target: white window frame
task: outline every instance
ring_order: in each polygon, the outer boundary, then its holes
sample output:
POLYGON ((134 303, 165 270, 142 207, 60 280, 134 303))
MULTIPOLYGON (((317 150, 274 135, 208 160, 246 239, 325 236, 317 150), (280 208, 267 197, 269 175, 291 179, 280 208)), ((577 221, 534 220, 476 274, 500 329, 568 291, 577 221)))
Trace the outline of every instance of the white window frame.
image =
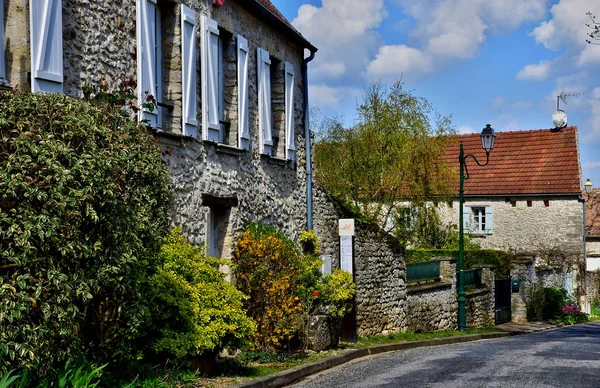
POLYGON ((259 152, 262 154, 271 155, 271 149, 273 144, 272 139, 272 116, 271 93, 271 87, 270 70, 271 62, 269 52, 259 47, 257 49, 258 97, 259 123, 259 152))
POLYGON ((249 149, 250 145, 249 118, 248 84, 249 47, 247 39, 240 35, 237 35, 237 68, 238 106, 238 147, 242 149, 249 149))
MULTIPOLYGON (((136 25, 137 49, 138 104, 143 104, 146 100, 146 91, 153 96, 159 103, 162 99, 162 64, 160 11, 158 7, 157 0, 136 0, 136 25)), ((145 108, 141 109, 138 116, 139 120, 146 120, 150 126, 159 128, 162 126, 161 107, 156 107, 151 111, 145 108)))
POLYGON ((197 114, 197 32, 196 12, 191 8, 182 4, 181 9, 182 69, 182 129, 185 136, 197 137, 197 129, 198 125, 197 114))
POLYGON ((464 229, 470 233, 477 234, 493 234, 493 207, 482 205, 472 205, 463 207, 463 215, 464 229))
MULTIPOLYGON (((31 57, 31 92, 63 93, 64 68, 63 63, 62 14, 62 0, 30 0, 30 35, 31 57)), ((4 49, 2 49, 2 72, 5 72, 4 59, 4 49)), ((2 36, 2 44, 4 47, 4 36, 2 36)))

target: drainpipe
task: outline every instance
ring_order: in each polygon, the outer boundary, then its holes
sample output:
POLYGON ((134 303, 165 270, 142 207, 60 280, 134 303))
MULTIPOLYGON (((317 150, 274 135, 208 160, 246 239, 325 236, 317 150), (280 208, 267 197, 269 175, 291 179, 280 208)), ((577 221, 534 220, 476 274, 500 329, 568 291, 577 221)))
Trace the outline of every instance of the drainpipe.
POLYGON ((303 92, 304 102, 304 116, 305 136, 306 146, 305 144, 306 154, 306 186, 307 208, 307 230, 313 230, 313 214, 312 191, 312 174, 311 151, 310 124, 309 123, 308 74, 308 63, 313 60, 316 52, 311 50, 309 57, 304 59, 302 65, 302 70, 304 83, 303 84, 304 88, 303 92))

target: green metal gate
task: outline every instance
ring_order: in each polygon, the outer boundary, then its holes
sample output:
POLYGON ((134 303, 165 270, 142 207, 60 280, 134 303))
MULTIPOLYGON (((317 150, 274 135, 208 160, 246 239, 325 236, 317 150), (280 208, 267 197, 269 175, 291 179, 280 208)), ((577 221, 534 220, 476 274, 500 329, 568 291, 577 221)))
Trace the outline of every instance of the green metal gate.
POLYGON ((505 279, 495 279, 495 323, 498 324, 508 322, 512 320, 511 311, 511 278, 505 279))

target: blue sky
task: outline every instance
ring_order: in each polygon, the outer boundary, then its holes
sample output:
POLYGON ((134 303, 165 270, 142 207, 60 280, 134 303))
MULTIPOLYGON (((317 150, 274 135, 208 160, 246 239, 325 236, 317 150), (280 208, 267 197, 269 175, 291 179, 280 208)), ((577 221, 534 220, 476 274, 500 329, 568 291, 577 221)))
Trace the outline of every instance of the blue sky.
POLYGON ((570 97, 560 106, 569 116, 569 124, 578 126, 583 180, 590 178, 596 187, 600 187, 600 47, 585 43, 589 17, 585 14, 590 11, 600 18, 600 1, 595 0, 281 0, 270 0, 310 42, 319 48, 314 61, 309 64, 310 104, 318 107, 321 115, 341 118, 345 124, 353 123, 356 104, 361 98, 365 86, 377 79, 389 85, 400 79, 417 95, 427 98, 441 114, 453 116, 454 127, 461 133, 478 132, 489 122, 498 131, 552 128, 551 115, 556 109, 556 96, 561 93, 588 93, 578 97, 570 97))

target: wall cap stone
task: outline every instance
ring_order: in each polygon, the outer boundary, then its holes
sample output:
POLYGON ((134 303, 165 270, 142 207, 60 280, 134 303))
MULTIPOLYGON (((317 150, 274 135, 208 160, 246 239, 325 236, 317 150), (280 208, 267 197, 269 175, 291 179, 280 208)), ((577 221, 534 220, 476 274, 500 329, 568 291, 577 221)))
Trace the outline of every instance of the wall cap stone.
POLYGON ((407 291, 405 291, 409 294, 436 289, 440 289, 451 288, 452 286, 452 282, 433 282, 435 283, 419 284, 408 284, 407 287, 407 291))

